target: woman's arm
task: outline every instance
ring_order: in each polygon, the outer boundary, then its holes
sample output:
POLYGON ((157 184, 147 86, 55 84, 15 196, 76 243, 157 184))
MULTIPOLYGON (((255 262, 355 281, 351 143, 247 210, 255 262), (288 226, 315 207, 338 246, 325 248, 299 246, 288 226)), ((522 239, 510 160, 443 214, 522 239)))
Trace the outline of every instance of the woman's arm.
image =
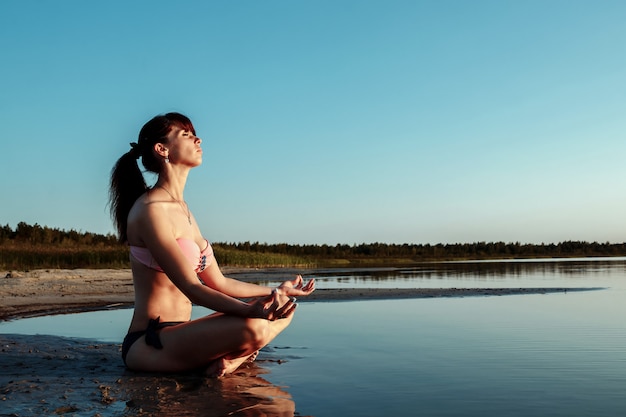
MULTIPOLYGON (((152 255, 157 263, 176 287, 193 303, 204 306, 213 310, 230 314, 247 317, 269 317, 273 312, 268 310, 276 310, 276 306, 272 307, 271 300, 265 300, 270 304, 261 306, 260 303, 246 303, 216 289, 202 285, 176 241, 175 231, 171 223, 167 221, 168 217, 161 204, 147 204, 141 217, 137 219, 136 229, 141 239, 152 255)), ((153 300, 154 303, 160 300, 153 300)))
POLYGON ((273 288, 245 282, 230 278, 224 276, 216 260, 214 258, 211 263, 197 276, 209 287, 232 297, 243 298, 248 298, 272 295, 273 288))
POLYGON ((315 282, 313 279, 304 286, 302 277, 299 275, 294 279, 283 282, 279 287, 275 288, 244 282, 231 278, 225 277, 221 271, 215 259, 207 268, 198 275, 201 280, 209 287, 233 297, 249 298, 254 297, 266 296, 276 292, 280 295, 292 297, 305 296, 314 291, 315 287, 315 282))

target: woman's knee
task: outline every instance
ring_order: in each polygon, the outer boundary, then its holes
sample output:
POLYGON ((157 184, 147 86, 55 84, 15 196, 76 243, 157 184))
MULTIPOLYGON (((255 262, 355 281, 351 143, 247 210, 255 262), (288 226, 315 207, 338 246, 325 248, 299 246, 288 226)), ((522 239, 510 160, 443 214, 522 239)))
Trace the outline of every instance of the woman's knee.
POLYGON ((246 337, 251 344, 260 348, 264 346, 269 342, 270 332, 270 322, 264 319, 246 318, 245 329, 246 337))

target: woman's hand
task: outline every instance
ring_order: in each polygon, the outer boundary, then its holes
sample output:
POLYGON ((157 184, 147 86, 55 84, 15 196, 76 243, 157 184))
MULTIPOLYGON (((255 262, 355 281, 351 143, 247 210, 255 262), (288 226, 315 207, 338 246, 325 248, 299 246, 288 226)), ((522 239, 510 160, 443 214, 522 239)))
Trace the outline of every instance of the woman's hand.
POLYGON ((269 296, 257 298, 249 303, 251 311, 249 317, 254 318, 262 318, 271 321, 288 318, 294 314, 296 308, 295 299, 283 297, 276 291, 269 296), (281 307, 281 301, 284 301, 281 307))
POLYGON ((308 283, 305 284, 301 275, 297 275, 293 280, 288 280, 284 282, 277 288, 277 292, 281 295, 291 297, 306 296, 312 293, 315 289, 315 280, 311 279, 308 283))

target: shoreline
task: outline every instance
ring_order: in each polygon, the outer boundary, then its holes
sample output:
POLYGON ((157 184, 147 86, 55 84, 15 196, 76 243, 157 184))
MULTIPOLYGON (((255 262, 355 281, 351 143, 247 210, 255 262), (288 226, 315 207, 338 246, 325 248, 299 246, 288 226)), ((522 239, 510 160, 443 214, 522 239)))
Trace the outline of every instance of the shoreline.
MULTIPOLYGON (((40 316, 132 307, 134 300, 131 270, 101 269, 47 269, 27 271, 0 271, 0 321, 40 316)), ((539 288, 362 288, 318 289, 307 297, 298 298, 298 302, 328 302, 418 298, 489 296, 560 293, 575 291, 595 290, 599 288, 588 288, 543 287, 539 288)), ((299 271, 289 268, 253 269, 231 268, 223 268, 225 273, 243 281, 256 282, 278 281, 292 277, 299 271)))
MULTIPOLYGON (((201 415, 211 417, 230 415, 249 415, 248 410, 254 410, 255 415, 296 415, 296 405, 285 387, 273 384, 264 376, 288 360, 280 350, 263 349, 254 363, 243 366, 233 374, 219 379, 208 379, 198 372, 170 374, 130 372, 125 368, 120 357, 121 343, 106 343, 92 340, 44 335, 0 334, 0 400, 7 415, 31 416, 46 415, 129 415, 138 416, 161 415, 201 415)), ((133 288, 130 270, 77 270, 0 271, 0 321, 39 316, 129 307, 133 306, 133 288)), ((404 289, 344 288, 340 289, 319 289, 309 296, 300 298, 298 302, 342 302, 368 300, 419 298, 495 296, 525 294, 542 294, 593 290, 598 288, 450 288, 404 289)), ((258 282, 278 281, 292 276, 299 271, 288 269, 236 269, 224 268, 224 272, 243 281, 258 282)), ((305 274, 310 275, 322 271, 309 269, 305 274)))

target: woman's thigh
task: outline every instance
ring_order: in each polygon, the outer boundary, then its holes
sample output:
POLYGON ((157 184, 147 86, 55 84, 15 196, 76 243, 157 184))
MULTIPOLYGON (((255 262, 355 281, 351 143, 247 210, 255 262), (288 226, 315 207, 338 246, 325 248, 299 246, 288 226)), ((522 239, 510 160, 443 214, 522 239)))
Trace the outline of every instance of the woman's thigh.
POLYGON ((146 345, 144 338, 139 339, 129 350, 127 358, 128 366, 133 369, 151 371, 178 371, 200 367, 208 365, 211 361, 232 353, 239 352, 243 355, 246 351, 260 348, 259 344, 268 339, 267 335, 271 334, 272 323, 262 319, 252 319, 220 314, 215 314, 175 326, 163 328, 159 334, 164 349, 159 349, 146 345))

